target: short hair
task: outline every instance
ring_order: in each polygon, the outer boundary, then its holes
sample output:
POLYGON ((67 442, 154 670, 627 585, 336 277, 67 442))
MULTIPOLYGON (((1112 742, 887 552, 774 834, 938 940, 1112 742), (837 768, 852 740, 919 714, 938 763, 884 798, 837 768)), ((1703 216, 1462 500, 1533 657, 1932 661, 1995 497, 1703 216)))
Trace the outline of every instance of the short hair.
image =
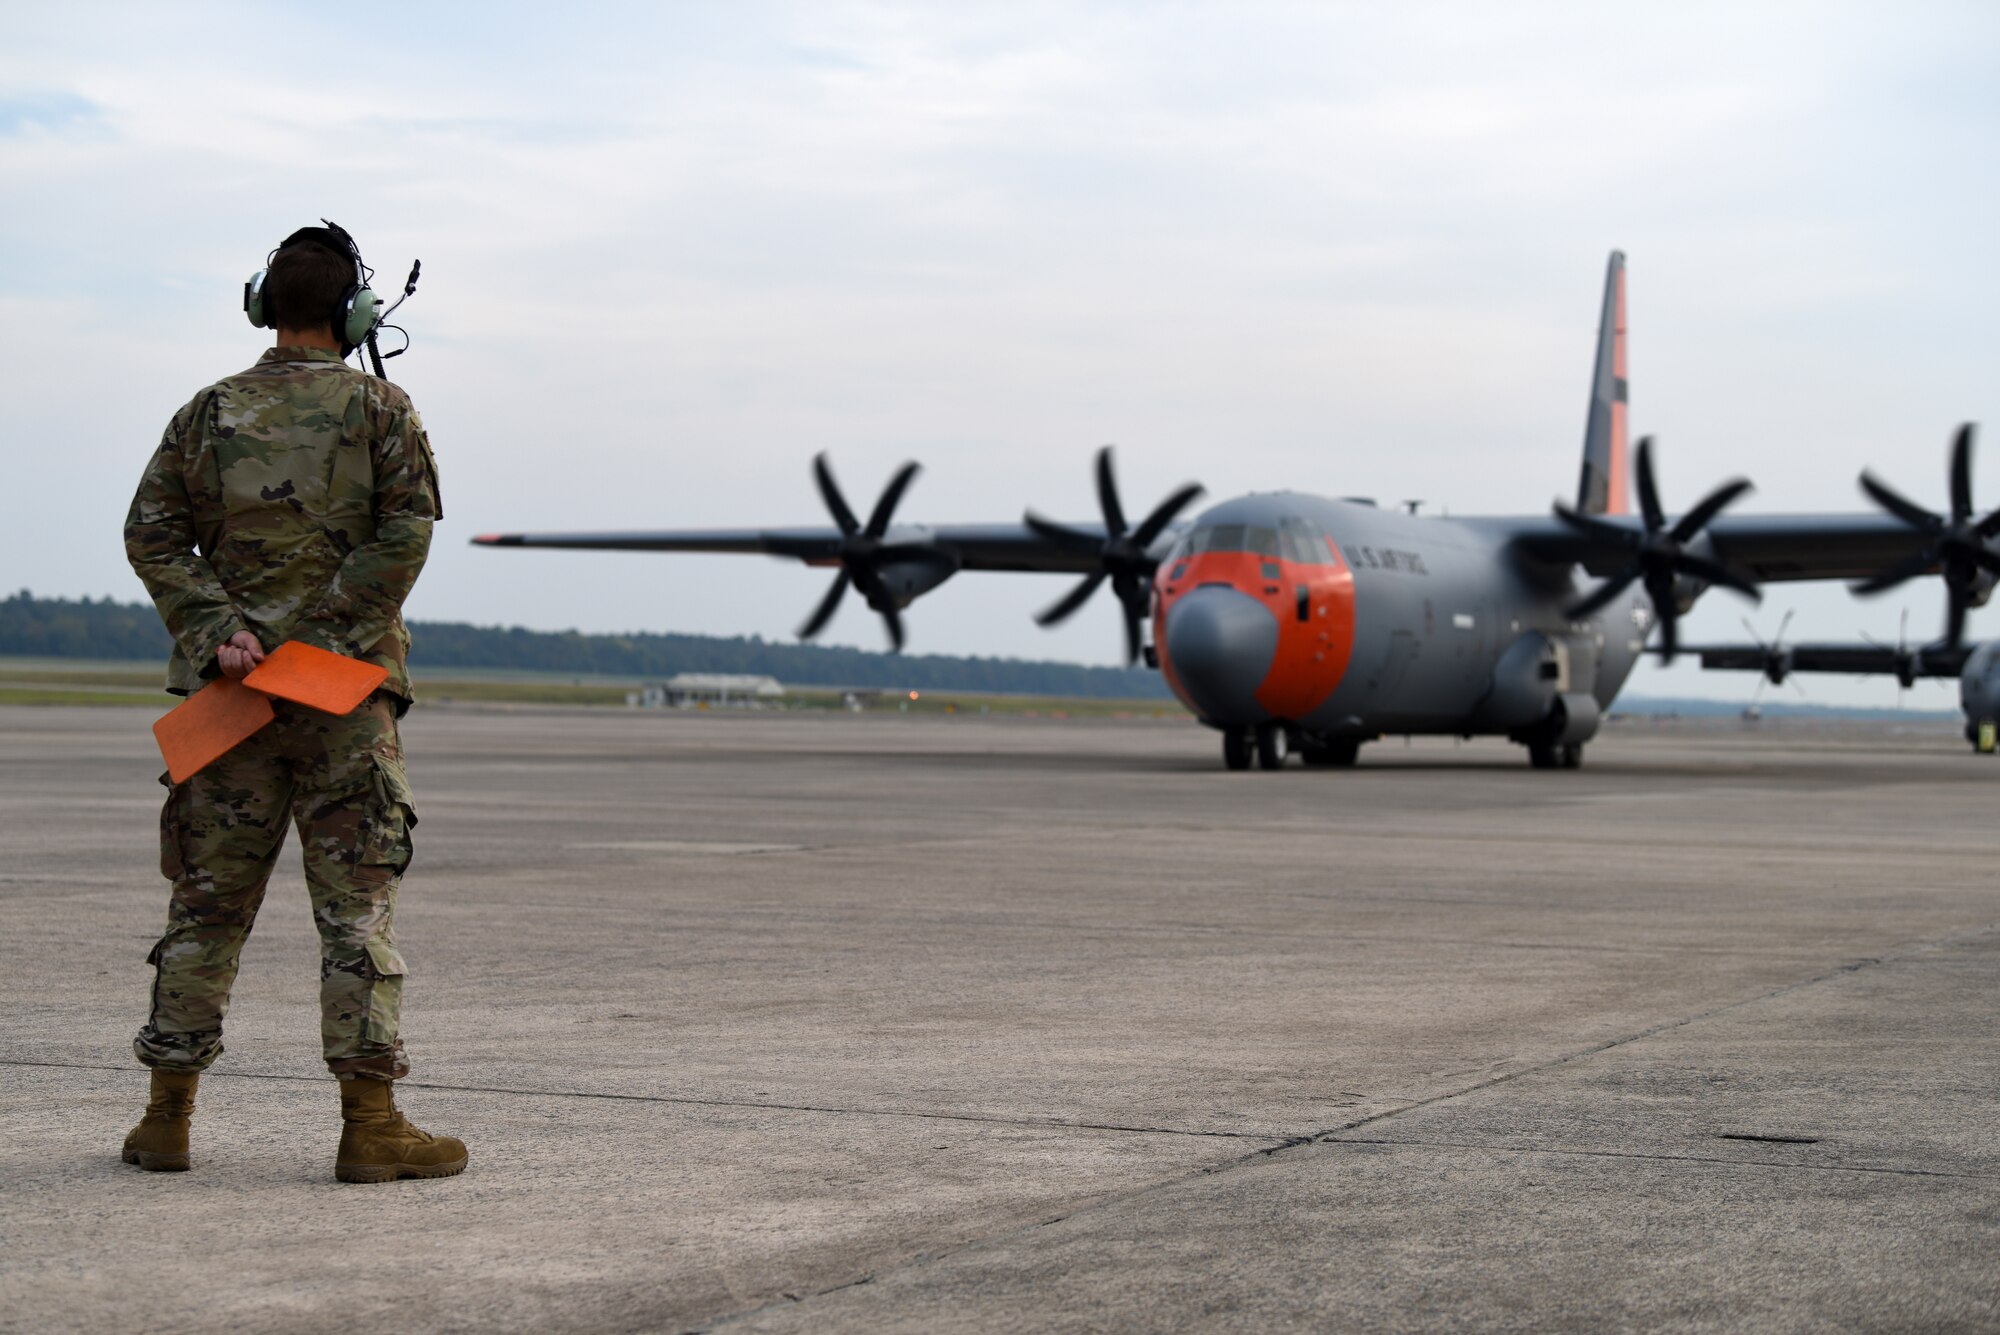
POLYGON ((338 333, 337 305, 345 291, 356 282, 354 260, 316 243, 304 240, 279 249, 270 262, 263 292, 266 314, 271 327, 279 329, 310 330, 323 327, 338 333))

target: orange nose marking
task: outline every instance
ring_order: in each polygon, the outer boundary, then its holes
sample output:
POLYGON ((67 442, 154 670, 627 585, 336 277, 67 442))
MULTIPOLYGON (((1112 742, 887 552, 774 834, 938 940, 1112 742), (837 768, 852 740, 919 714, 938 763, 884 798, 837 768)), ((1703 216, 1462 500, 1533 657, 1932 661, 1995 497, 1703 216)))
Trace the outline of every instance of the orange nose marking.
POLYGON ((1353 572, 1329 540, 1331 565, 1308 565, 1238 552, 1207 552, 1188 559, 1179 579, 1171 579, 1172 568, 1162 567, 1155 579, 1155 644, 1160 647, 1160 666, 1171 690, 1192 709, 1196 707, 1182 687, 1164 650, 1166 618, 1179 598, 1200 585, 1223 583, 1267 606, 1280 630, 1273 662, 1256 693, 1257 702, 1275 718, 1301 720, 1325 701, 1342 680, 1352 655, 1355 621, 1353 572), (1307 588, 1307 618, 1298 618, 1298 588, 1307 588), (1276 577, 1265 574, 1266 565, 1277 567, 1276 577))

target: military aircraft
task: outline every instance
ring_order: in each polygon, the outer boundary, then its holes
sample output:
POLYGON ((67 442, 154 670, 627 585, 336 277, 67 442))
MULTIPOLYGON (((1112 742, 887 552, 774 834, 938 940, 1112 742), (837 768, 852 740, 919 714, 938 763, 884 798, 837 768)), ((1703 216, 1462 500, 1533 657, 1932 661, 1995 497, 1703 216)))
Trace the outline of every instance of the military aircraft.
POLYGON ((768 554, 838 569, 831 587, 798 633, 808 639, 825 626, 851 586, 884 620, 892 649, 904 644, 903 609, 963 570, 1080 574, 1080 583, 1036 618, 1045 626, 1066 619, 1108 581, 1124 617, 1128 661, 1143 655, 1196 717, 1219 733, 1227 767, 1280 769, 1293 751, 1308 765, 1349 766, 1364 743, 1390 734, 1501 735, 1523 745, 1535 768, 1574 768, 1656 628, 1663 657, 1674 657, 1680 617, 1712 586, 1757 598, 1761 582, 1841 578, 1882 589, 1921 574, 1941 574, 1951 603, 1947 647, 1959 645, 1966 607, 1984 605, 2000 573, 2000 510, 1975 521, 1970 502, 1971 427, 1961 430, 1953 452, 1951 517, 1928 512, 1864 474, 1863 485, 1887 513, 1750 516, 1722 513, 1751 488, 1743 479, 1725 482, 1677 517, 1664 510, 1648 440, 1628 452, 1625 257, 1615 251, 1608 262, 1576 502, 1543 515, 1488 518, 1422 515, 1292 491, 1242 496, 1179 519, 1202 489, 1184 485, 1132 525, 1118 491, 1108 446, 1095 459, 1100 522, 1054 522, 1029 510, 1018 524, 926 525, 896 522, 896 512, 919 466, 900 467, 863 523, 847 502, 823 454, 813 461, 813 478, 835 526, 810 528, 489 534, 472 541, 498 547, 768 554))
POLYGON ((1790 619, 1789 612, 1768 644, 1746 622, 1753 644, 1686 646, 1684 651, 1697 656, 1704 670, 1757 671, 1772 686, 1782 685, 1795 674, 1810 673, 1894 676, 1904 690, 1920 679, 1958 679, 1965 721, 1964 736, 1978 754, 1993 754, 2000 746, 2000 641, 1954 647, 1944 643, 1909 647, 1906 634, 1900 634, 1896 646, 1867 641, 1859 643, 1784 643, 1784 630, 1790 619))

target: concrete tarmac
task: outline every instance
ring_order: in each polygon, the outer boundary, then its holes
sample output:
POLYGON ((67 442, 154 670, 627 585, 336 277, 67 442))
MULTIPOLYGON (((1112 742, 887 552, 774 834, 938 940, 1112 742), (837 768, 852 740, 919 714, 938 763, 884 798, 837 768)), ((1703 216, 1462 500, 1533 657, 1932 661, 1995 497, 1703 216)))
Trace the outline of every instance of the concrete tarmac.
POLYGON ((2000 1330, 2000 762, 1972 756, 1949 723, 1818 731, 1614 727, 1576 772, 1534 772, 1510 745, 1385 742, 1351 771, 1223 772, 1214 738, 1187 722, 419 709, 404 726, 421 818, 396 930, 411 965, 404 1026, 415 1069, 398 1096, 419 1123, 468 1140, 472 1166, 453 1180, 344 1187, 331 1180, 338 1100, 318 1058, 315 941, 293 850, 282 860, 240 975, 224 1056, 201 1086, 192 1173, 146 1175, 117 1161, 146 1084, 129 1055, 165 910, 148 710, 0 708, 0 1329, 30 1331, 399 1331, 2000 1330))

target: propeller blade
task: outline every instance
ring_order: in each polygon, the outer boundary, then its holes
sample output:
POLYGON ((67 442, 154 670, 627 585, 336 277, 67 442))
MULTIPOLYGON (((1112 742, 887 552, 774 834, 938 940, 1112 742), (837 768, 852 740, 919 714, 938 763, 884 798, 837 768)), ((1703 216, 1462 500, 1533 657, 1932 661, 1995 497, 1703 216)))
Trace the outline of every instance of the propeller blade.
POLYGON ((1557 501, 1553 507, 1553 512, 1558 519, 1579 533, 1604 545, 1625 550, 1634 550, 1641 544, 1641 537, 1630 530, 1597 517, 1580 513, 1557 501))
POLYGON ((1103 540, 1094 535, 1085 533, 1048 519, 1031 510, 1024 513, 1024 521, 1028 527, 1047 540, 1069 550, 1081 552, 1096 552, 1102 548, 1103 540))
POLYGON ((1706 528, 1718 513, 1753 487, 1747 479, 1738 478, 1719 486, 1684 516, 1673 528, 1670 535, 1676 543, 1685 543, 1706 528))
POLYGON ((1665 665, 1673 662, 1678 652, 1677 622, 1679 618, 1671 598, 1656 603, 1656 611, 1659 615, 1661 635, 1661 663, 1665 665))
POLYGON ((1088 576, 1056 603, 1039 613, 1035 619, 1038 625, 1045 627, 1055 625, 1066 619, 1081 607, 1091 597, 1107 577, 1102 571, 1088 576))
POLYGON ((819 453, 813 460, 814 478, 824 502, 844 534, 853 535, 859 530, 860 524, 847 504, 832 474, 827 454, 819 453))
POLYGON ((1100 449, 1096 457, 1096 482, 1101 510, 1110 536, 1115 539, 1125 533, 1127 526, 1118 495, 1113 470, 1113 446, 1107 445, 1100 449))
POLYGON ((1643 516, 1646 528, 1650 532, 1655 532, 1664 527, 1665 517, 1660 502, 1651 460, 1652 437, 1648 436, 1639 440, 1636 451, 1636 475, 1643 516))
POLYGON ((1953 441, 1950 469, 1952 519, 1954 523, 1964 523, 1973 513, 1971 467, 1971 456, 1975 430, 1974 423, 1965 423, 1959 429, 1953 441))
POLYGON ((904 646, 905 638, 904 629, 899 612, 892 605, 879 610, 890 638, 892 653, 899 653, 904 646))
POLYGON ((1740 622, 1744 626, 1746 631, 1761 650, 1769 652, 1774 648, 1775 640, 1771 646, 1765 643, 1747 616, 1740 618, 1740 622))
POLYGON ((1925 548, 1875 576, 1850 584, 1850 591, 1857 595, 1866 596, 1881 593, 1926 572, 1937 563, 1937 554, 1933 548, 1925 548))
POLYGON ((1589 595, 1565 609, 1565 616, 1572 620, 1582 619, 1599 610, 1614 600, 1639 578, 1642 572, 1638 567, 1632 567, 1603 583, 1589 595))
POLYGON ((1989 539, 2000 534, 2000 509, 1997 509, 1977 524, 1975 531, 1981 539, 1989 539))
POLYGON ((1860 477, 1860 486, 1881 506, 1914 528, 1926 533, 1936 532, 1944 523, 1941 517, 1906 499, 1865 470, 1860 477))
POLYGON ((797 632, 798 638, 808 640, 816 636, 832 617, 849 587, 850 577, 844 567, 836 576, 828 591, 810 618, 797 632))
POLYGON ((1127 665, 1137 661, 1142 647, 1141 628, 1150 611, 1151 595, 1151 579, 1132 573, 1122 573, 1112 576, 1112 589, 1120 604, 1126 633, 1127 665))
POLYGON ((1761 589, 1748 574, 1730 565, 1684 552, 1675 562, 1676 568, 1713 586, 1730 588, 1761 603, 1761 589))
POLYGON ((1152 544, 1185 506, 1202 494, 1205 489, 1198 483, 1189 483, 1174 491, 1153 510, 1132 534, 1132 542, 1142 552, 1152 544))
POLYGON ((1795 613, 1795 609, 1788 609, 1781 620, 1777 633, 1772 642, 1774 648, 1781 644, 1790 622, 1795 613))
POLYGON ((1967 552, 1968 557, 1978 565, 1996 574, 2000 574, 2000 554, 1985 548, 1977 548, 1967 552))
POLYGON ((895 510, 908 486, 921 469, 919 464, 911 460, 901 466, 881 495, 864 531, 866 536, 878 538, 885 533, 895 510))
POLYGON ((1955 581, 1947 583, 1947 597, 1948 601, 1945 644, 1948 649, 1955 650, 1962 646, 1967 610, 1967 600, 1963 587, 1955 581))

